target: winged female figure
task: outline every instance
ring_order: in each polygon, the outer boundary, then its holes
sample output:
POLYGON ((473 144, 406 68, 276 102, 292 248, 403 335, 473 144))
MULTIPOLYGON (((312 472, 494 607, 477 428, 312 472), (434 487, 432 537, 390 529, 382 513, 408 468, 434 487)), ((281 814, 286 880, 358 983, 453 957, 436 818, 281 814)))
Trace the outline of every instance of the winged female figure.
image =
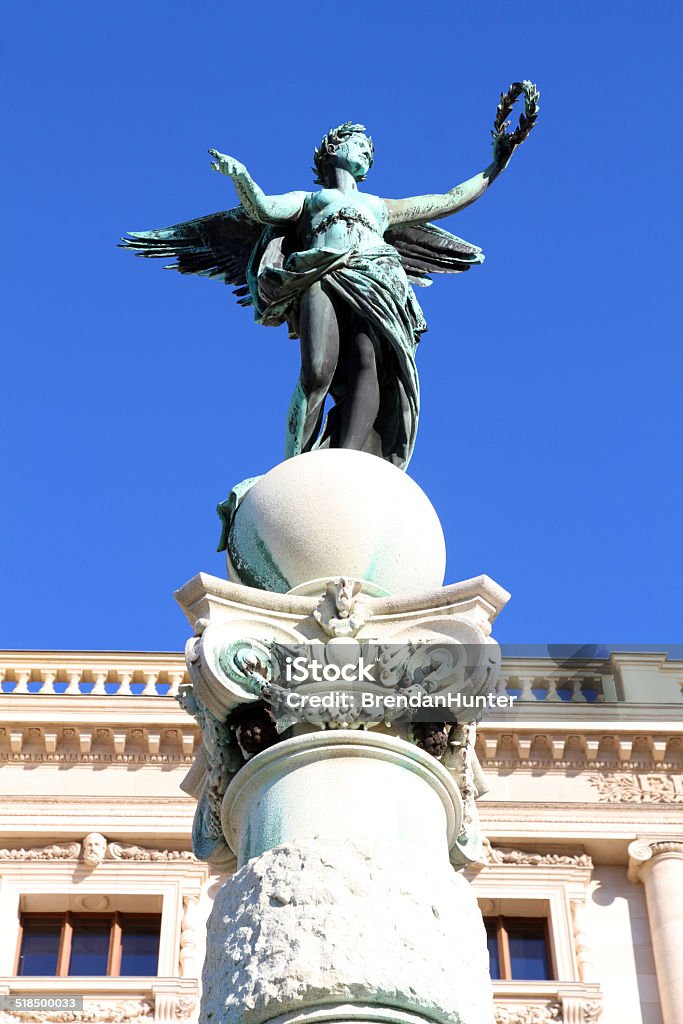
POLYGON ((493 133, 493 160, 485 170, 445 193, 387 200, 359 190, 373 163, 374 146, 363 125, 347 122, 329 131, 313 154, 318 191, 294 191, 279 195, 266 195, 239 160, 211 149, 212 169, 232 179, 240 206, 163 229, 132 233, 122 244, 142 256, 172 259, 179 273, 206 275, 234 286, 239 303, 253 307, 256 322, 270 327, 287 323, 290 336, 301 340, 301 372, 287 413, 286 458, 315 448, 338 447, 370 452, 406 469, 414 448, 419 410, 419 388, 414 353, 427 325, 412 286, 431 284, 431 274, 463 272, 484 261, 481 249, 430 223, 460 211, 479 198, 507 165, 512 153, 533 126, 538 95, 531 83, 516 83, 507 95, 506 113, 523 90, 526 111, 516 132, 508 133, 500 111, 493 133), (334 402, 325 417, 326 397, 334 402))

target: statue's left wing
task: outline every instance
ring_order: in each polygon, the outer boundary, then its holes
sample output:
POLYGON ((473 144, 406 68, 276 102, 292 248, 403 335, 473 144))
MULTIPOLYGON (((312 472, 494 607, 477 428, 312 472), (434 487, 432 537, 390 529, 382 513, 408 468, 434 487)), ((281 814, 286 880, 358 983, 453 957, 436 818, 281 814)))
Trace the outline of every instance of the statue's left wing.
POLYGON ((121 247, 132 250, 139 256, 172 260, 164 269, 174 269, 183 274, 194 274, 215 278, 235 287, 234 292, 242 305, 250 304, 247 274, 249 260, 264 231, 264 226, 248 216, 242 206, 165 228, 141 232, 131 232, 121 241, 121 247))
POLYGON ((395 225, 384 232, 384 240, 398 251, 404 268, 411 283, 423 286, 431 284, 430 274, 455 273, 467 271, 471 266, 481 264, 484 260, 484 256, 480 248, 430 223, 395 225))

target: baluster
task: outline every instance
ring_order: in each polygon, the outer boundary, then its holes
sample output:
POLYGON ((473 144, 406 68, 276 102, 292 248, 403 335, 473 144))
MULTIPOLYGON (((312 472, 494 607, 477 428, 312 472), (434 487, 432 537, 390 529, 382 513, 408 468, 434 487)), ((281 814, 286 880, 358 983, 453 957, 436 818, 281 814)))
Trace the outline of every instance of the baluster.
POLYGON ((64 694, 75 695, 80 694, 80 684, 82 673, 80 670, 67 670, 68 684, 64 694))
POLYGON ((30 678, 30 672, 21 672, 17 674, 17 684, 13 692, 16 694, 28 694, 28 682, 30 678))
POLYGON ((90 695, 105 695, 106 693, 105 684, 108 678, 108 671, 100 671, 95 674, 95 682, 90 695))
POLYGON ((117 694, 120 695, 131 695, 131 687, 132 673, 125 671, 118 672, 120 684, 117 694))
POLYGON ((572 690, 570 700, 572 702, 584 702, 585 698, 582 689, 583 677, 577 676, 572 681, 572 690))
POLYGON ((521 701, 531 701, 535 700, 532 688, 533 677, 527 676, 520 676, 519 681, 521 688, 519 699, 521 701))
POLYGON ((547 689, 546 700, 550 702, 557 702, 562 700, 557 691, 558 687, 558 681, 555 677, 551 676, 547 678, 547 689))
POLYGON ((145 685, 142 692, 143 695, 156 695, 156 685, 158 678, 158 672, 144 672, 143 677, 145 681, 145 685))
POLYGON ((43 671, 42 676, 43 684, 40 692, 50 695, 55 695, 55 686, 56 672, 50 671, 43 671))
POLYGON ((168 692, 168 696, 176 697, 178 693, 181 684, 182 684, 184 677, 184 672, 180 671, 181 672, 173 672, 169 673, 169 680, 170 684, 168 692))

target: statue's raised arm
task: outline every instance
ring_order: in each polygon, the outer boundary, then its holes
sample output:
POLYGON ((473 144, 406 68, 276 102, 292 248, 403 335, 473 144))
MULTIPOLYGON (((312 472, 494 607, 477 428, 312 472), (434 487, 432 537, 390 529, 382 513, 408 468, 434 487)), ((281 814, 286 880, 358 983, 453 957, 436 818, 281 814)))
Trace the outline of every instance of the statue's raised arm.
POLYGON ((212 169, 232 179, 238 196, 245 211, 255 220, 261 223, 274 224, 296 220, 300 216, 307 193, 302 191, 296 191, 268 197, 253 179, 244 165, 233 157, 220 153, 214 149, 210 149, 209 153, 214 159, 211 165, 212 169))
POLYGON ((508 92, 502 94, 492 132, 493 160, 484 170, 445 193, 424 195, 395 200, 385 199, 389 225, 412 224, 440 219, 460 211, 478 199, 508 164, 515 150, 528 136, 537 118, 539 93, 535 85, 528 81, 513 84, 508 92), (514 103, 523 93, 525 109, 517 129, 511 133, 506 131, 510 124, 506 120, 514 103))

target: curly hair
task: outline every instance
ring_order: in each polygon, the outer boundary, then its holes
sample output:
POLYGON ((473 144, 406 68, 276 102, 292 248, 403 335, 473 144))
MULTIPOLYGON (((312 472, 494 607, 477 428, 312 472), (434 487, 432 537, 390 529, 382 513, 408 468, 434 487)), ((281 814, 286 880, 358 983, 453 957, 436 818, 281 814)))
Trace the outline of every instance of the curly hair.
MULTIPOLYGON (((336 147, 355 135, 363 135, 370 144, 370 158, 369 169, 372 165, 374 158, 374 145, 371 137, 366 134, 365 126, 348 121, 330 130, 323 138, 319 146, 314 151, 314 165, 313 170, 316 176, 314 180, 316 184, 324 185, 324 172, 329 158, 334 152, 336 147)), ((366 174, 356 179, 360 181, 365 180, 366 174)))

